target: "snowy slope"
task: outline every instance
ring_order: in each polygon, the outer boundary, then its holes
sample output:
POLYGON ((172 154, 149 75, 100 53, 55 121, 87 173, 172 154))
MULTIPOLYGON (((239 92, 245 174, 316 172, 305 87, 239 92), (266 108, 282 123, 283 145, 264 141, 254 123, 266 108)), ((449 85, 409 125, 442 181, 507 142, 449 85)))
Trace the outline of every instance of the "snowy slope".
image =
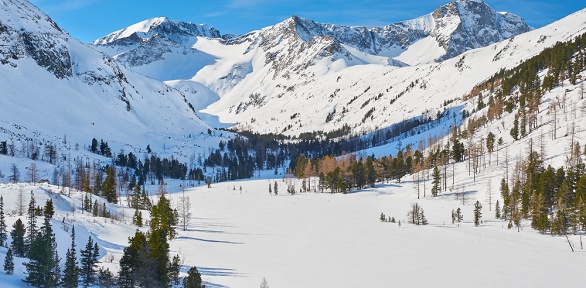
MULTIPOLYGON (((292 69, 275 76, 265 72, 253 73, 240 82, 236 88, 223 95, 219 101, 208 107, 206 111, 220 116, 220 120, 228 122, 238 122, 238 128, 264 133, 279 132, 291 135, 314 131, 332 131, 347 123, 355 133, 374 131, 404 120, 424 115, 434 116, 438 112, 450 107, 462 107, 461 97, 470 92, 473 87, 502 69, 513 67, 559 41, 567 41, 584 32, 586 15, 582 10, 550 25, 483 48, 473 50, 443 62, 405 67, 374 65, 347 66, 335 61, 315 61, 315 65, 296 71, 292 69), (454 101, 449 107, 443 107, 444 101, 454 101), (332 116, 328 123, 328 115, 332 116)), ((263 69, 271 70, 266 65, 263 69)))
MULTIPOLYGON (((353 80, 365 83, 364 88, 378 85, 370 78, 371 73, 383 73, 407 66, 433 66, 435 62, 454 57, 468 50, 482 47, 531 30, 521 18, 513 14, 496 12, 483 1, 457 0, 440 7, 431 13, 415 19, 374 28, 356 27, 321 23, 295 16, 275 25, 237 37, 220 37, 220 33, 208 26, 156 18, 141 22, 96 40, 92 44, 138 72, 160 80, 187 80, 199 82, 223 99, 205 111, 218 116, 224 123, 241 123, 238 128, 261 132, 275 132, 296 135, 313 129, 331 131, 330 125, 323 125, 324 113, 343 110, 342 100, 324 108, 321 104, 333 102, 327 96, 336 91, 335 83, 353 84, 353 80), (284 118, 303 112, 303 107, 313 106, 313 102, 320 102, 319 112, 306 119, 312 123, 282 123, 284 118), (300 104, 289 110, 277 109, 288 105, 289 100, 300 104), (258 112, 273 122, 249 116, 258 112), (340 80, 342 75, 352 75, 349 81, 347 76, 340 80)), ((335 97, 347 102, 358 95, 345 87, 335 97)), ((358 126, 355 131, 368 128, 354 120, 337 121, 333 126, 340 127, 344 124, 358 126)), ((348 107, 351 112, 364 115, 363 111, 348 107)), ((397 74, 412 73, 399 69, 397 74)), ((381 126, 385 123, 377 123, 373 126, 381 126)), ((397 81, 405 81, 403 76, 397 81)), ((372 96, 372 92, 362 94, 372 96)))
POLYGON ((64 141, 65 134, 71 143, 77 143, 83 148, 89 144, 94 137, 109 142, 116 154, 120 149, 139 152, 150 144, 155 151, 180 155, 185 147, 199 147, 203 149, 217 145, 218 138, 208 137, 208 131, 211 127, 199 118, 194 108, 210 101, 187 95, 162 83, 130 70, 99 51, 76 40, 63 31, 47 16, 27 1, 15 0, 3 0, 0 15, 0 84, 2 88, 2 104, 0 108, 0 140, 18 141, 29 138, 46 141, 64 141))

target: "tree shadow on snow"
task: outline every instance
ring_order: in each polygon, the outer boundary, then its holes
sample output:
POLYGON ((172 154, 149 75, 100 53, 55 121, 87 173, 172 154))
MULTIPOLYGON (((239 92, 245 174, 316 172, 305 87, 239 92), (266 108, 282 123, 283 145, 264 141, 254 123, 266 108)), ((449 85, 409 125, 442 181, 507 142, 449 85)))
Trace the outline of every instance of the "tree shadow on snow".
POLYGON ((180 240, 192 240, 205 242, 212 243, 231 244, 235 244, 240 245, 245 243, 228 241, 218 240, 206 239, 193 237, 185 236, 180 236, 175 238, 175 239, 180 240))

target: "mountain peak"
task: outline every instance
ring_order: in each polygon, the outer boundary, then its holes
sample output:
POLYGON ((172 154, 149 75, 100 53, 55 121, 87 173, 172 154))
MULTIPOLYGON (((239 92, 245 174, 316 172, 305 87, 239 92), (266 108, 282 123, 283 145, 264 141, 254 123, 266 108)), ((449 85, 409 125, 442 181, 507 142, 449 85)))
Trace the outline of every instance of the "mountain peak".
POLYGON ((171 20, 165 17, 155 17, 136 23, 126 28, 114 32, 96 40, 91 44, 98 45, 107 45, 116 42, 124 41, 127 39, 134 39, 139 38, 143 41, 147 41, 155 35, 163 36, 176 41, 181 41, 181 39, 188 37, 197 37, 197 36, 213 38, 221 38, 220 32, 213 27, 203 24, 196 24, 189 22, 175 20, 171 20))

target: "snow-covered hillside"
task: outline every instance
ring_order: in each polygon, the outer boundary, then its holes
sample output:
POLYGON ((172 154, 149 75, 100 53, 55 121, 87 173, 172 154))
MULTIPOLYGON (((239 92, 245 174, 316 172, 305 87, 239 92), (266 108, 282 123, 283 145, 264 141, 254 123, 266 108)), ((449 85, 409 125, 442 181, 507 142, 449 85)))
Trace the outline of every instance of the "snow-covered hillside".
MULTIPOLYGON (((473 50, 443 62, 404 67, 369 65, 349 66, 333 56, 316 61, 314 65, 276 75, 267 72, 251 73, 233 89, 223 95, 220 100, 206 109, 209 113, 219 115, 221 120, 238 124, 239 129, 267 133, 282 133, 290 135, 322 130, 327 132, 338 129, 344 124, 348 124, 354 133, 374 131, 404 120, 424 115, 434 115, 445 108, 465 105, 460 98, 471 91, 474 86, 504 68, 510 68, 535 55, 559 41, 567 41, 584 32, 586 12, 582 10, 550 25, 483 48, 473 50), (444 102, 453 102, 448 106, 444 107, 444 102)), ((270 67, 264 66, 265 71, 270 71, 270 67)))
MULTIPOLYGON (((113 33, 93 42, 95 46, 141 73, 160 80, 180 79, 198 82, 217 93, 222 99, 205 111, 218 116, 225 123, 240 123, 236 128, 262 133, 273 132, 293 135, 316 130, 330 131, 346 123, 356 131, 382 127, 397 119, 382 122, 377 120, 360 123, 365 110, 357 109, 348 104, 354 97, 362 98, 355 105, 363 104, 365 99, 375 97, 380 100, 376 107, 397 113, 397 105, 391 108, 388 102, 406 88, 404 75, 425 77, 438 61, 454 57, 468 50, 483 47, 531 30, 521 18, 513 14, 496 12, 483 1, 458 0, 449 3, 422 17, 371 29, 321 23, 295 16, 275 25, 237 37, 221 39, 219 32, 207 26, 174 21, 163 18, 150 19, 113 33), (360 114, 356 117, 340 117, 333 123, 324 123, 327 114, 342 112, 344 108, 351 114, 360 114), (303 116, 305 121, 300 122, 291 115, 303 116), (360 87, 346 87, 358 82, 363 83, 360 87), (314 107, 318 114, 303 107, 314 107), (420 73, 411 72, 423 66, 420 73), (376 88, 366 92, 367 87, 376 88), (388 76, 384 79, 380 79, 383 74, 388 76), (314 102, 321 103, 315 108, 314 102)), ((402 113, 406 118, 420 115, 422 111, 402 113)))
MULTIPOLYGON (((159 153, 175 153, 179 157, 186 147, 199 147, 203 150, 211 146, 216 146, 220 139, 207 135, 211 127, 197 116, 195 107, 201 107, 203 103, 209 103, 209 99, 199 99, 198 95, 187 95, 163 83, 144 76, 128 69, 103 53, 71 37, 38 8, 26 1, 16 0, 2 0, 0 12, 0 80, 2 103, 0 107, 0 140, 19 145, 23 139, 33 139, 42 143, 53 142, 76 143, 83 149, 95 138, 110 142, 114 152, 121 150, 141 152, 149 145, 159 153)), ((187 159, 190 155, 183 155, 183 159, 187 159)))

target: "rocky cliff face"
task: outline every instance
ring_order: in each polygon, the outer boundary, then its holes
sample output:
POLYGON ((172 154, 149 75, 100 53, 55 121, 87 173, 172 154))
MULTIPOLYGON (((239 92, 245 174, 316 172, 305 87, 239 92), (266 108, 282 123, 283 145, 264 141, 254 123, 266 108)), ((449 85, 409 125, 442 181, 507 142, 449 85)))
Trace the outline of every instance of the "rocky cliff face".
POLYGON ((1 0, 2 6, 0 21, 0 63, 4 65, 18 66, 18 60, 29 57, 33 59, 40 66, 45 68, 59 79, 68 78, 72 76, 72 66, 69 52, 67 48, 68 37, 57 25, 52 19, 45 15, 39 13, 40 11, 33 6, 21 5, 20 1, 8 0, 1 0), (14 9, 18 10, 19 14, 12 13, 14 9))

